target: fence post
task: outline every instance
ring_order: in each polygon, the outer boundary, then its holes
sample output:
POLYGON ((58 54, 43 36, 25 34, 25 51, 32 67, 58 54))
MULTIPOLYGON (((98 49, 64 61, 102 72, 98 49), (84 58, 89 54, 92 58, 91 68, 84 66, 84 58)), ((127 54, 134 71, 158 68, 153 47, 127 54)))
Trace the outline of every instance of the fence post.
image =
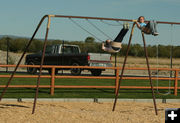
POLYGON ((51 87, 50 94, 53 95, 54 95, 54 91, 55 81, 54 83, 55 79, 55 67, 52 67, 51 70, 51 87))
POLYGON ((176 70, 175 71, 175 77, 174 90, 174 95, 177 96, 177 92, 178 84, 178 72, 180 71, 176 70))
POLYGON ((115 93, 116 95, 118 91, 119 81, 119 68, 117 67, 115 67, 116 73, 116 78, 115 89, 115 93))

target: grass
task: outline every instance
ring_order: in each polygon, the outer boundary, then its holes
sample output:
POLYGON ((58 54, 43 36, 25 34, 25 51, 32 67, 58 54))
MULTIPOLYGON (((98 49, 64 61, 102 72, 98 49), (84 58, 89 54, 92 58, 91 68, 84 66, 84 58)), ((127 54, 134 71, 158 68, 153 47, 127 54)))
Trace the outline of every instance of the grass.
MULTIPOLYGON (((61 89, 55 88, 55 93, 52 97, 50 94, 50 89, 48 88, 40 88, 38 97, 41 98, 114 98, 115 94, 114 93, 114 89, 61 89)), ((68 78, 66 79, 56 79, 55 81, 55 85, 85 85, 90 86, 88 85, 105 86, 112 86, 115 84, 115 80, 109 79, 72 79, 68 78)), ((152 94, 150 89, 120 89, 119 94, 119 98, 127 98, 140 99, 147 98, 151 99, 152 98, 152 94)), ((33 98, 35 94, 35 88, 8 88, 8 89, 4 96, 6 98, 33 98)), ((11 85, 36 85, 37 78, 13 78, 11 85)), ((150 80, 123 80, 122 82, 122 86, 150 86, 149 81, 150 80)), ((156 99, 157 98, 168 98, 173 99, 180 98, 180 93, 177 97, 173 95, 173 90, 170 90, 172 94, 168 95, 160 95, 156 93, 156 99)), ((41 78, 41 82, 40 80, 41 85, 49 85, 50 83, 50 79, 45 78, 41 78)), ((167 86, 169 85, 169 81, 165 81, 159 80, 159 86, 167 86)), ((0 78, 0 85, 4 85, 8 82, 8 78, 0 78)), ((159 90, 161 93, 165 93, 169 91, 167 90, 159 90)), ((156 86, 157 82, 158 81, 154 80, 153 81, 154 86, 156 86)), ((3 88, 0 88, 0 93, 2 93, 3 88)), ((173 80, 170 85, 173 86, 173 80)), ((155 91, 156 92, 156 88, 155 91)))

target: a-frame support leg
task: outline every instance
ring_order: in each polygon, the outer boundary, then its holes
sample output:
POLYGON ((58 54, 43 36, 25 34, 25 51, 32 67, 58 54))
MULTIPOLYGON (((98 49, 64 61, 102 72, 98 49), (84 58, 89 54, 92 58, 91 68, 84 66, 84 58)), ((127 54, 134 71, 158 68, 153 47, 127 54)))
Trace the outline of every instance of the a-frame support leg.
MULTIPOLYGON (((116 94, 115 97, 114 103, 112 111, 114 111, 116 106, 117 101, 120 88, 121 82, 122 82, 122 78, 123 76, 126 63, 127 57, 129 52, 131 41, 132 38, 135 25, 135 22, 132 27, 131 33, 130 36, 128 45, 126 54, 123 65, 120 78, 119 81, 118 89, 116 94)), ((142 31, 143 42, 144 44, 144 50, 146 58, 147 65, 148 69, 149 78, 151 87, 153 100, 154 104, 155 112, 156 116, 158 114, 157 111, 156 103, 155 99, 153 86, 152 84, 151 73, 149 65, 148 56, 147 50, 146 48, 146 44, 144 34, 142 31)))
POLYGON ((124 59, 123 67, 122 68, 121 75, 119 81, 117 93, 116 93, 113 107, 112 111, 116 110, 115 109, 118 96, 119 92, 122 79, 124 71, 124 70, 126 63, 127 57, 129 52, 131 41, 133 35, 135 24, 134 22, 132 27, 130 36, 128 45, 126 55, 124 59))
POLYGON ((156 103, 154 92, 152 81, 150 68, 149 63, 148 56, 148 52, 147 51, 145 39, 144 34, 144 32, 142 32, 143 43, 144 45, 144 49, 146 60, 148 71, 150 83, 151 88, 152 92, 153 101, 155 110, 155 114, 158 115, 156 103))
POLYGON ((48 17, 48 22, 46 32, 44 44, 43 48, 43 52, 41 60, 40 70, 39 75, 37 80, 36 95, 35 93, 34 103, 33 107, 32 114, 34 114, 36 105, 36 102, 38 94, 40 82, 40 79, 42 71, 42 66, 44 62, 45 49, 46 49, 47 40, 50 24, 50 20, 51 16, 45 15, 41 20, 38 25, 34 33, 26 47, 22 55, 15 68, 12 74, 11 75, 11 76, 8 81, 5 88, 4 89, 0 97, 0 102, 5 93, 7 89, 11 82, 11 81, 15 74, 23 58, 27 51, 27 50, 32 42, 36 34, 45 18, 48 17))
POLYGON ((3 93, 2 91, 0 98, 0 102, 2 99, 2 98, 7 90, 8 86, 10 85, 11 81, 15 74, 21 62, 27 51, 27 50, 32 42, 34 38, 42 23, 47 16, 46 14, 41 20, 38 25, 34 33, 33 34, 33 35, 25 48, 25 49, 22 55, 15 68, 8 81, 4 89, 3 88, 3 93))
POLYGON ((50 21, 50 16, 48 16, 48 22, 46 30, 45 41, 44 40, 43 51, 41 61, 39 73, 37 81, 36 92, 34 99, 33 110, 32 109, 32 114, 34 114, 36 106, 37 99, 39 91, 40 80, 42 72, 42 64, 43 66, 45 53, 47 42, 48 33, 49 31, 50 23, 51 19, 50 21))

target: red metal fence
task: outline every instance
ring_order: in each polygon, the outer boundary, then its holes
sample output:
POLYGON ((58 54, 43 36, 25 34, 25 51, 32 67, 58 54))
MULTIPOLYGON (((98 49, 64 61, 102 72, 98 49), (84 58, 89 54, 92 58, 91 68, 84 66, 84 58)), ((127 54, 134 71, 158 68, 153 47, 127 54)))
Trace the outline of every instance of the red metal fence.
MULTIPOLYGON (((51 80, 51 84, 49 85, 41 85, 38 87, 43 88, 50 88, 50 91, 51 95, 54 95, 54 89, 57 88, 110 88, 115 89, 115 93, 117 92, 119 80, 119 74, 122 68, 118 67, 98 67, 80 66, 56 66, 44 65, 43 68, 48 68, 52 69, 52 71, 51 75, 41 75, 41 78, 50 78, 51 80), (108 69, 115 70, 116 75, 114 76, 81 76, 55 75, 55 69, 57 68, 80 68, 85 69, 83 68, 90 69, 108 69), (60 78, 76 78, 81 79, 79 78, 90 79, 114 79, 115 81, 115 85, 113 86, 82 86, 76 85, 78 86, 70 85, 55 85, 55 79, 59 79, 60 78)), ((170 80, 174 82, 174 87, 170 86, 171 87, 154 87, 154 89, 173 89, 174 91, 174 95, 176 95, 177 97, 178 90, 180 87, 178 87, 178 80, 180 80, 180 79, 178 76, 180 69, 176 69, 160 68, 151 68, 151 70, 156 70, 171 71, 174 73, 173 77, 152 77, 152 80, 170 80)), ((152 87, 148 86, 122 86, 119 88, 134 89, 149 89, 152 87)), ((149 77, 138 77, 130 76, 128 77, 124 77, 121 79, 128 80, 149 80, 149 77)), ((36 85, 9 85, 10 88, 36 88, 36 85)), ((14 75, 14 78, 36 78, 39 76, 37 75, 14 75)), ((29 67, 33 67, 37 68, 41 66, 37 65, 21 65, 18 67, 24 68, 29 67)), ((124 68, 127 70, 147 70, 147 68, 124 68)), ((0 67, 14 67, 17 65, 0 65, 0 67)), ((9 75, 0 75, 0 78, 8 78, 11 76, 9 75)), ((0 85, 0 88, 4 88, 6 86, 4 85, 0 85)))

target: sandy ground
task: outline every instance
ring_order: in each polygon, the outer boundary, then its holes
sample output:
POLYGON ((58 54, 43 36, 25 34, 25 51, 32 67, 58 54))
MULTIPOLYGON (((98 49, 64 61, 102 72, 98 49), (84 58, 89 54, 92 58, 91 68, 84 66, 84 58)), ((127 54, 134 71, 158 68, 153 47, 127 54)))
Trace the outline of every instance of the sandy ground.
POLYGON ((112 110, 113 102, 102 102, 104 103, 87 102, 38 102, 35 114, 31 115, 33 103, 31 102, 6 102, 2 101, 1 103, 0 101, 0 122, 3 123, 58 123, 161 123, 165 122, 165 109, 168 108, 178 108, 180 105, 179 103, 157 103, 158 111, 158 116, 155 115, 155 113, 154 108, 152 103, 140 102, 117 102, 116 109, 113 113, 112 110))

